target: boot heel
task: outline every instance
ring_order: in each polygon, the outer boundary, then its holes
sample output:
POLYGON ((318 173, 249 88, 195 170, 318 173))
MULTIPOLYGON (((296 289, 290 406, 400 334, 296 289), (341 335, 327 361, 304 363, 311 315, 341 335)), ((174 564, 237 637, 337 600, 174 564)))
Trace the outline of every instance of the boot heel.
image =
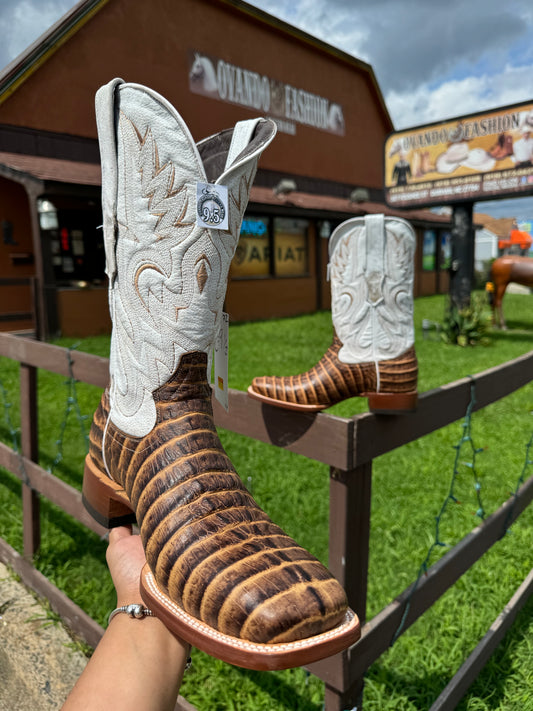
POLYGON ((371 393, 365 394, 368 399, 369 410, 375 413, 390 414, 403 414, 416 411, 417 405, 418 395, 416 391, 413 392, 399 393, 371 393))
POLYGON ((136 519, 124 489, 113 481, 96 467, 91 457, 86 455, 82 492, 82 501, 86 509, 97 522, 108 529, 123 525, 136 524, 136 519))

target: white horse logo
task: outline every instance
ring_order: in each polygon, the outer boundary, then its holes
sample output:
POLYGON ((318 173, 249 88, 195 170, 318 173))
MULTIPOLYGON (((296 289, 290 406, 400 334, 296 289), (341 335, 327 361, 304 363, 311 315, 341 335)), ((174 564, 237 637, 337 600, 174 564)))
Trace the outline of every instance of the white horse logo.
POLYGON ((345 126, 342 108, 339 104, 331 104, 329 108, 328 117, 328 125, 329 129, 336 133, 340 134, 344 134, 345 130, 345 126))
POLYGON ((218 93, 216 72, 211 61, 208 57, 195 52, 194 56, 194 60, 189 73, 189 80, 191 89, 198 93, 209 94, 218 93))

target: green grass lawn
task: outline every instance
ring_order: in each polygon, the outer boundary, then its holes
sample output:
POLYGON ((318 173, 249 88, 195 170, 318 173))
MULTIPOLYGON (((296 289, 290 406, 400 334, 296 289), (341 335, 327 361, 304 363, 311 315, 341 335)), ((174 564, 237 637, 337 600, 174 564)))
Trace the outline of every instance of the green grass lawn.
MULTIPOLYGON (((427 709, 485 633, 532 566, 533 507, 529 508, 505 536, 383 655, 368 672, 365 691, 365 708, 375 711, 427 709)), ((461 421, 381 457, 374 461, 368 607, 369 619, 413 581, 435 537, 435 519, 450 488, 456 446, 463 433, 461 421)), ((298 541, 327 564, 328 498, 328 467, 300 456, 223 430, 220 438, 236 467, 260 505, 298 541)), ((323 703, 323 684, 301 670, 261 673, 238 669, 195 651, 193 670, 186 675, 181 693, 201 710, 321 711, 323 703)), ((490 346, 465 349, 422 337, 421 320, 442 321, 444 297, 427 297, 415 301, 416 347, 420 365, 419 391, 424 391, 500 364, 531 350, 533 343, 533 295, 505 295, 508 332, 492 332, 490 346)), ((297 318, 231 325, 229 386, 245 391, 254 375, 299 373, 316 363, 330 343, 332 330, 330 313, 325 312, 297 318)), ((105 563, 105 544, 52 506, 42 503, 43 543, 36 566, 103 625, 116 600, 105 563)), ((533 388, 532 384, 472 416, 472 435, 476 448, 484 448, 475 461, 483 509, 490 514, 513 492, 524 467, 525 447, 533 430, 533 388)), ((533 600, 526 607, 458 708, 475 711, 496 709, 533 711, 533 600)), ((68 394, 65 378, 39 371, 40 462, 73 486, 80 487, 85 446, 81 428, 87 429, 100 395, 99 389, 79 383, 75 403, 88 418, 81 424, 72 411, 62 434, 68 394)), ((474 471, 460 462, 454 491, 459 503, 448 506, 441 521, 441 540, 452 546, 479 523, 474 471)), ((0 535, 20 551, 22 546, 20 487, 15 478, 0 469, 0 535)), ((18 427, 18 365, 0 358, 0 376, 10 408, 0 408, 0 438, 11 444, 10 425, 18 427)), ((336 405, 329 412, 346 417, 366 410, 366 400, 356 398, 336 405)), ((76 347, 107 357, 109 338, 84 339, 76 347)), ((63 339, 58 344, 71 347, 75 341, 63 339)))

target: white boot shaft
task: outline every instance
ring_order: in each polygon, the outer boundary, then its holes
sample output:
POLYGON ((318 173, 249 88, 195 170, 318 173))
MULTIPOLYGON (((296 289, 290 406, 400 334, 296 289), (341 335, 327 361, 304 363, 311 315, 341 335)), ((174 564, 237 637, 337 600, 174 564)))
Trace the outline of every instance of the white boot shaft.
POLYGON ((109 299, 113 328, 110 359, 110 420, 130 436, 145 436, 153 427, 157 418, 153 392, 168 380, 177 367, 182 354, 191 351, 210 352, 220 323, 229 267, 238 242, 240 227, 260 154, 275 136, 275 125, 271 121, 259 119, 238 124, 235 129, 212 136, 196 145, 182 118, 166 100, 146 87, 115 80, 99 90, 95 99, 102 162, 102 193, 107 272, 110 282, 109 299), (221 217, 227 219, 227 230, 211 229, 198 225, 198 214, 217 226, 221 217), (220 185, 227 188, 227 201, 215 194, 220 185))
POLYGON ((397 357, 414 344, 413 304, 414 260, 416 241, 414 230, 408 222, 399 218, 387 218, 382 215, 368 215, 364 217, 350 219, 338 226, 331 235, 329 243, 329 271, 331 282, 332 306, 332 320, 336 332, 343 345, 339 352, 339 359, 345 363, 377 362, 397 357))

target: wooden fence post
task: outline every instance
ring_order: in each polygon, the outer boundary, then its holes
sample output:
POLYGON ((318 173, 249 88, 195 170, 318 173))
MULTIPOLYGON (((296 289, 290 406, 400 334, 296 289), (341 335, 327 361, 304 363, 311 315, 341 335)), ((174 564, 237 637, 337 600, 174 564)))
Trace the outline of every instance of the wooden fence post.
MULTIPOLYGON (((370 461, 349 471, 345 471, 332 467, 330 471, 329 568, 346 590, 350 605, 359 617, 362 626, 366 620, 366 607, 368 572, 371 503, 372 462, 370 461)), ((326 711, 342 711, 346 708, 352 708, 361 696, 363 688, 363 678, 355 680, 348 680, 349 688, 341 690, 335 689, 326 683, 325 702, 326 711)), ((336 664, 342 664, 342 677, 346 680, 348 671, 348 656, 346 652, 333 658, 336 664)))
MULTIPOLYGON (((38 462, 38 433, 37 410, 37 369, 33 366, 20 363, 20 394, 21 416, 21 451, 23 456, 35 462, 38 462)), ((41 536, 40 527, 40 506, 39 495, 28 484, 23 481, 22 486, 23 526, 23 548, 25 558, 31 559, 39 549, 41 536)))
POLYGON ((30 278, 31 298, 33 316, 34 332, 35 339, 42 340, 43 336, 43 330, 41 320, 40 312, 39 293, 40 295, 38 280, 36 276, 30 278))

